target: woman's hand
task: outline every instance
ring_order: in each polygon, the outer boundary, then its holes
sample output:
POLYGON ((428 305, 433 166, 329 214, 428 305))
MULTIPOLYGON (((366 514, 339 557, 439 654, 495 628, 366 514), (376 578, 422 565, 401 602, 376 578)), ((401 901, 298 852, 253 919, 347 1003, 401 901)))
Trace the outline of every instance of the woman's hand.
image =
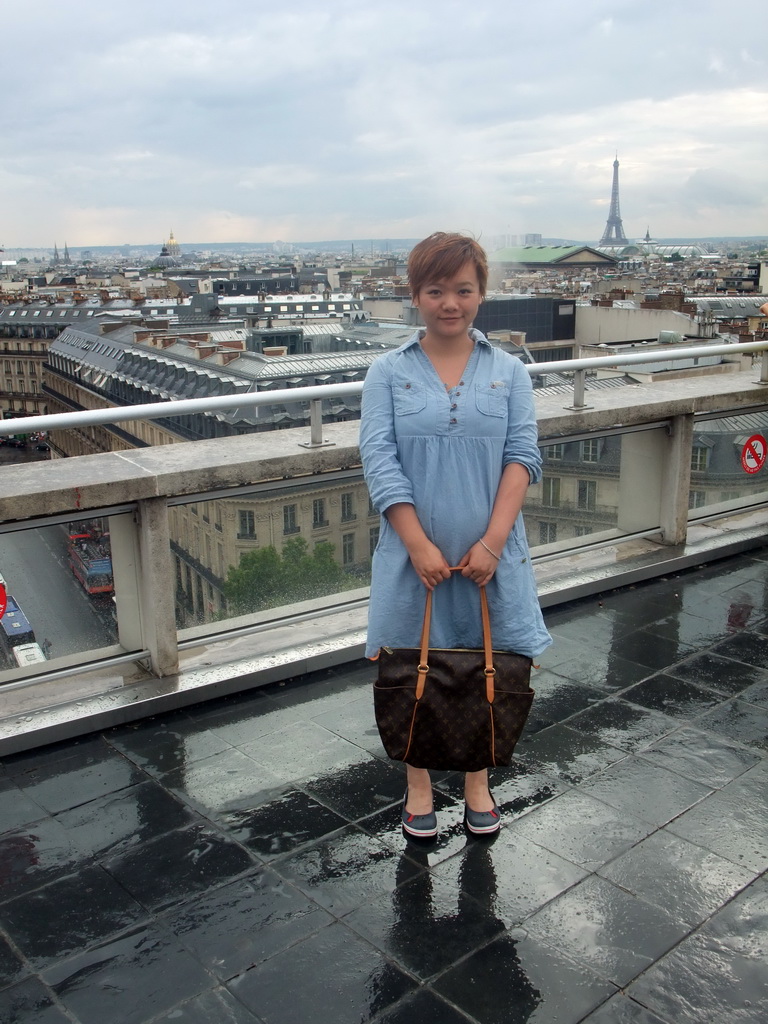
POLYGON ((472 580, 479 586, 485 586, 493 577, 499 562, 495 557, 479 540, 470 549, 458 564, 463 576, 472 580))
POLYGON ((394 503, 384 512, 390 524, 402 541, 405 546, 417 576, 429 590, 433 590, 435 585, 450 577, 450 568, 441 551, 429 538, 423 529, 412 503, 394 503))
POLYGON ((409 556, 412 564, 421 582, 431 591, 437 584, 451 577, 450 568, 440 549, 425 537, 422 542, 409 548, 409 556))

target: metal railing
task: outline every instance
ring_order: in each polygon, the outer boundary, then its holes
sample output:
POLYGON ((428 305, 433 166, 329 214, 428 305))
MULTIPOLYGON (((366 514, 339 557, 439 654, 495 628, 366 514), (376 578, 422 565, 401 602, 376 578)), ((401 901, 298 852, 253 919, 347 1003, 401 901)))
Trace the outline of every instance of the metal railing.
MULTIPOLYGON (((322 401, 333 397, 358 396, 362 393, 363 382, 280 389, 261 392, 167 401, 56 414, 47 414, 0 420, 0 436, 44 430, 67 429, 91 425, 163 418, 248 407, 309 402, 310 409, 310 440, 303 447, 317 447, 325 444, 322 433, 322 401)), ((577 412, 587 408, 584 398, 587 371, 599 369, 617 369, 638 364, 680 360, 715 355, 739 356, 762 351, 758 383, 768 385, 768 340, 756 342, 685 347, 672 346, 645 351, 634 350, 630 353, 524 365, 531 377, 557 373, 574 373, 573 403, 567 409, 577 412)))
MULTIPOLYGON (((297 504, 304 537, 312 538, 313 498, 323 489, 332 503, 336 545, 350 526, 342 520, 342 494, 357 488, 354 506, 361 512, 366 502, 357 449, 359 422, 328 422, 315 443, 305 444, 306 428, 214 439, 208 441, 24 464, 0 474, 0 539, 10 536, 0 568, 11 584, 22 578, 28 592, 39 589, 47 620, 78 615, 77 635, 66 648, 53 632, 54 658, 34 667, 8 669, 0 683, 6 702, 0 721, 0 744, 21 750, 33 734, 45 742, 98 723, 124 721, 278 678, 294 666, 325 667, 361 654, 365 619, 366 582, 353 573, 356 589, 339 589, 334 579, 320 598, 307 594, 248 612, 223 603, 207 608, 209 572, 238 564, 239 506, 254 514, 261 546, 281 545, 285 501, 297 504), (114 627, 95 635, 91 613, 83 617, 66 564, 64 525, 96 516, 108 517, 114 580, 114 627), (208 553, 205 531, 200 523, 225 545, 208 553), (223 532, 216 534, 216 508, 222 509, 223 532)), ((563 482, 562 500, 569 503, 558 533, 536 535, 538 526, 551 526, 556 509, 540 507, 541 490, 530 493, 532 559, 541 578, 543 602, 553 603, 705 561, 704 553, 738 550, 768 532, 768 475, 744 466, 743 436, 768 435, 768 393, 744 354, 768 350, 765 342, 669 350, 669 360, 719 352, 738 359, 738 372, 708 373, 683 380, 633 382, 633 387, 590 391, 594 409, 575 412, 559 389, 537 389, 536 403, 542 447, 601 439, 611 466, 610 495, 595 494, 598 511, 612 501, 614 523, 590 511, 577 512, 592 521, 576 522, 573 475, 563 482), (721 431, 710 426, 713 441, 729 461, 712 460, 711 480, 696 483, 708 492, 705 508, 690 511, 691 454, 696 432, 719 420, 728 421, 721 431), (733 495, 730 468, 741 465, 743 485, 733 495)), ((196 410, 291 401, 321 401, 335 394, 359 394, 361 382, 249 395, 234 395, 16 419, 0 423, 3 434, 130 419, 168 417, 175 409, 196 410)), ((527 366, 533 375, 660 362, 659 350, 527 366)), ((368 549, 371 521, 362 514, 357 553, 368 549)), ((573 473, 573 465, 552 460, 551 472, 573 473)), ((602 469, 590 459, 579 470, 591 477, 602 469)), ((20 600, 36 629, 39 609, 26 606, 23 592, 20 600)))

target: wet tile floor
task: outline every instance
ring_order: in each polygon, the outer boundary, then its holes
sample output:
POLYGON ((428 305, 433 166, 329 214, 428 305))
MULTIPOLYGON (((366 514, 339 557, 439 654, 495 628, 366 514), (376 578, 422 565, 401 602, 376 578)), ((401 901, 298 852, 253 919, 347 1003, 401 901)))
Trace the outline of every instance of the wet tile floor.
POLYGON ((540 1024, 680 1024, 765 1022, 768 1013, 768 548, 681 574, 552 609, 546 617, 556 640, 535 677, 537 699, 515 766, 492 777, 505 825, 494 841, 471 839, 463 831, 460 777, 435 776, 440 838, 430 847, 407 844, 398 825, 404 774, 384 757, 372 720, 370 664, 357 663, 0 761, 0 1020, 5 1024, 302 1024, 316 1021, 337 1024, 540 1024))

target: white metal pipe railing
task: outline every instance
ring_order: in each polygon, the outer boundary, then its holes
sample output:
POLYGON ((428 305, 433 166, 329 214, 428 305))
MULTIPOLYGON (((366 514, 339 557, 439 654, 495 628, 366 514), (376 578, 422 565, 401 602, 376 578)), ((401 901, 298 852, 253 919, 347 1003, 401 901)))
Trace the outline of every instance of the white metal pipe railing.
MULTIPOLYGON (((360 395, 364 382, 281 389, 261 392, 168 401, 72 412, 21 417, 0 421, 0 436, 44 430, 69 429, 82 426, 175 416, 278 404, 311 403, 338 396, 360 395)), ((531 376, 542 376, 551 373, 574 373, 575 379, 573 410, 583 409, 583 373, 577 372, 592 369, 617 369, 623 366, 669 361, 715 355, 734 355, 763 352, 759 382, 768 384, 768 340, 755 342, 687 347, 672 346, 646 351, 634 350, 630 353, 524 365, 531 376)), ((316 419, 310 445, 321 444, 316 419)))
POLYGON ((187 415, 195 413, 220 411, 238 408, 280 404, 284 405, 338 396, 361 394, 362 382, 352 382, 348 384, 336 384, 234 395, 213 396, 205 398, 176 400, 56 414, 21 417, 0 421, 0 436, 33 431, 74 428, 80 426, 187 415))
POLYGON ((542 362, 535 364, 526 364, 526 368, 531 375, 541 375, 551 372, 570 372, 581 369, 615 368, 643 363, 661 362, 712 355, 729 355, 745 354, 768 349, 768 340, 753 342, 696 346, 668 345, 654 347, 651 351, 634 349, 630 352, 606 356, 590 357, 552 362, 542 362))

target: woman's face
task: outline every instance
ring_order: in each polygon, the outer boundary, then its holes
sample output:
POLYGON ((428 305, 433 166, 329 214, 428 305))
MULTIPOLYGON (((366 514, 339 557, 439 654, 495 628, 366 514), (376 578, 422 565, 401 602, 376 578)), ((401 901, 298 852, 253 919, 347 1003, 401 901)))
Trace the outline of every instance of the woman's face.
POLYGON ((472 261, 467 261, 454 276, 426 283, 422 286, 414 300, 414 304, 419 310, 427 330, 427 336, 434 340, 451 341, 466 335, 477 313, 481 300, 480 288, 475 265, 472 261))

